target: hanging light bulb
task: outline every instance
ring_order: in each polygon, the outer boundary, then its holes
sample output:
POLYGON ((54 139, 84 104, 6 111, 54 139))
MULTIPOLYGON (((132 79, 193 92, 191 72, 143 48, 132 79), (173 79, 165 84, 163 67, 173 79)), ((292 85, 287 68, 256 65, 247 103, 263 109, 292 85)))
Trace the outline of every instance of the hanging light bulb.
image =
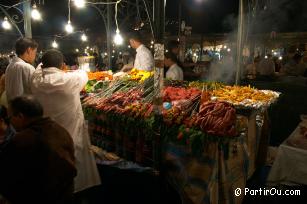
POLYGON ((71 21, 68 21, 67 25, 65 27, 66 32, 68 33, 72 33, 73 31, 74 30, 72 24, 71 26, 71 21))
POLYGON ((77 8, 84 8, 85 6, 85 0, 74 0, 74 3, 77 8))
POLYGON ((123 39, 121 35, 120 36, 120 32, 118 28, 116 31, 116 35, 114 37, 114 43, 117 45, 122 45, 123 43, 123 39))
POLYGON ((87 37, 84 33, 83 35, 82 33, 81 40, 85 42, 86 40, 87 42, 87 37))
POLYGON ((36 4, 34 4, 32 8, 31 15, 33 20, 37 20, 38 21, 42 19, 41 16, 41 15, 37 8, 36 4))
POLYGON ((54 48, 58 48, 58 43, 54 40, 52 43, 52 47, 54 48))
POLYGON ((12 27, 7 18, 8 17, 5 17, 3 22, 2 23, 2 27, 6 30, 12 29, 10 28, 12 27))
POLYGON ((80 52, 79 51, 78 47, 77 49, 75 49, 76 52, 80 52))

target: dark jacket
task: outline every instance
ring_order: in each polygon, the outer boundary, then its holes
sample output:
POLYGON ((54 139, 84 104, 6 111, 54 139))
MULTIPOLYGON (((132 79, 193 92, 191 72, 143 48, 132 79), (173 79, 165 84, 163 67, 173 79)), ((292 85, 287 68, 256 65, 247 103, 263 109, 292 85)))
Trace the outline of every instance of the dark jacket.
POLYGON ((75 161, 74 154, 73 142, 68 132, 62 127, 55 122, 48 118, 42 118, 30 124, 25 130, 19 131, 0 155, 0 193, 9 200, 12 204, 23 203, 67 203, 72 196, 73 190, 73 180, 76 175, 75 161))
POLYGON ((0 144, 0 153, 4 150, 7 145, 14 137, 16 133, 15 129, 10 125, 7 128, 7 129, 4 134, 4 139, 3 143, 0 144))

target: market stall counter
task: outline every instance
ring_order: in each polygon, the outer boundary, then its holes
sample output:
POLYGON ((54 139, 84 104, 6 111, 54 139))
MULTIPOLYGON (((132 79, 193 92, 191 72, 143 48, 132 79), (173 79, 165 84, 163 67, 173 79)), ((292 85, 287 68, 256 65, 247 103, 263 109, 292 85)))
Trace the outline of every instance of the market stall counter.
POLYGON ((263 114, 267 107, 278 98, 279 93, 268 91, 257 90, 250 87, 226 86, 220 83, 206 82, 191 82, 165 81, 165 87, 163 91, 163 104, 162 121, 156 121, 154 116, 152 103, 155 92, 153 88, 153 73, 141 73, 133 69, 131 74, 121 79, 110 82, 110 85, 84 99, 83 105, 85 114, 89 121, 93 145, 94 144, 123 158, 136 162, 145 166, 154 166, 156 153, 154 131, 154 125, 158 122, 160 127, 159 133, 161 140, 162 167, 160 170, 164 171, 169 181, 177 190, 180 194, 184 203, 241 203, 243 196, 237 198, 234 194, 235 188, 244 188, 247 180, 252 174, 256 167, 255 163, 260 137, 257 130, 257 122, 255 117, 263 114))

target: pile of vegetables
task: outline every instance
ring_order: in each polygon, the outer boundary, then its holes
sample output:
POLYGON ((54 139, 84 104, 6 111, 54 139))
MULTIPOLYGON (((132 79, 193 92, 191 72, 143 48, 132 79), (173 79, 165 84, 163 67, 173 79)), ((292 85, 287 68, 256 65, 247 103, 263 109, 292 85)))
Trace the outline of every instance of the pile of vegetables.
POLYGON ((226 86, 220 89, 214 90, 213 89, 212 95, 214 100, 223 101, 225 101, 235 105, 247 107, 257 108, 265 106, 267 106, 277 99, 279 97, 279 93, 271 91, 265 90, 260 90, 253 88, 249 86, 226 86))
POLYGON ((113 78, 113 76, 112 71, 101 71, 97 72, 89 72, 87 73, 88 75, 89 80, 98 80, 96 81, 103 80, 101 81, 108 80, 112 80, 113 78))
POLYGON ((189 86, 189 82, 188 81, 174 80, 165 79, 164 82, 164 86, 178 87, 182 87, 187 88, 189 86))
POLYGON ((189 87, 192 87, 197 88, 201 90, 214 90, 219 89, 224 87, 224 85, 222 83, 218 82, 206 82, 194 81, 189 83, 189 87))
MULTIPOLYGON (((246 99, 254 103, 258 101, 268 101, 275 97, 271 92, 266 93, 249 87, 225 86, 219 83, 199 82, 192 82, 187 86, 180 87, 177 81, 170 86, 164 87, 162 100, 163 106, 162 114, 164 123, 169 127, 181 125, 185 125, 188 128, 194 128, 202 132, 212 135, 233 137, 238 134, 236 123, 236 111, 234 107, 235 103, 246 99)), ((153 87, 154 80, 152 72, 141 71, 134 69, 129 74, 127 78, 122 78, 117 80, 113 80, 108 86, 102 87, 103 90, 86 98, 83 105, 89 107, 109 113, 128 116, 135 119, 142 118, 144 119, 153 117, 153 100, 156 93, 153 87)), ((89 82, 91 86, 98 86, 97 82, 89 82)))
POLYGON ((97 92, 98 91, 105 88, 109 85, 109 81, 103 81, 91 80, 89 81, 88 81, 84 88, 84 92, 89 93, 97 92))
POLYGON ((142 70, 138 70, 134 68, 130 71, 129 75, 129 79, 132 80, 136 81, 143 82, 150 77, 154 76, 153 75, 153 72, 144 71, 142 70))

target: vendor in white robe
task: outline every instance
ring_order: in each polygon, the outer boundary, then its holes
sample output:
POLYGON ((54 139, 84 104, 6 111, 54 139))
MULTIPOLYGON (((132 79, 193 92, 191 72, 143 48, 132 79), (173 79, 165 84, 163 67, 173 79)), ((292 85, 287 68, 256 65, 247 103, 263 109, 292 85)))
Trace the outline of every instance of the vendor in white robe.
POLYGON ((164 61, 165 67, 168 67, 168 69, 166 73, 166 77, 167 79, 176 80, 183 80, 183 73, 182 69, 178 66, 176 62, 177 62, 177 56, 170 52, 166 53, 165 52, 165 57, 164 61))
POLYGON ((154 65, 154 60, 153 56, 151 52, 142 42, 140 34, 137 32, 132 32, 134 33, 130 33, 128 37, 129 38, 129 42, 131 47, 136 50, 136 54, 134 63, 133 67, 131 65, 130 67, 126 66, 121 70, 124 71, 124 72, 129 71, 133 68, 135 68, 138 70, 151 71, 153 71, 154 65))
POLYGON ((90 143, 89 136, 83 113, 80 100, 80 92, 86 84, 88 80, 86 72, 81 71, 77 71, 65 73, 59 68, 63 68, 63 57, 62 53, 56 50, 49 50, 42 56, 42 65, 35 70, 32 79, 31 90, 35 97, 40 101, 43 106, 45 116, 49 116, 65 128, 71 135, 74 142, 77 172, 77 176, 75 179, 75 193, 100 184, 100 178, 93 154, 90 150, 90 143))
POLYGON ((36 69, 31 65, 34 63, 36 56, 38 44, 32 39, 28 38, 21 38, 16 41, 15 47, 16 55, 14 56, 11 62, 8 66, 5 73, 5 89, 8 101, 9 101, 18 96, 25 94, 31 94, 30 87, 30 81, 33 73, 36 69))

